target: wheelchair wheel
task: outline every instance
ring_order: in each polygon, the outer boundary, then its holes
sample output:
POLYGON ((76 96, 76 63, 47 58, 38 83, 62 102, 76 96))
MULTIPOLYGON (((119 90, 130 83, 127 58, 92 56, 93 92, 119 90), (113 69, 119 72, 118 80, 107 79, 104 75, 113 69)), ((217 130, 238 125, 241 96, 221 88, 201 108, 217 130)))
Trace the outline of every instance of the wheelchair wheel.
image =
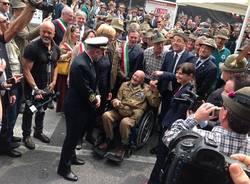
POLYGON ((140 123, 138 130, 138 132, 136 140, 136 147, 139 148, 146 144, 152 132, 155 120, 154 110, 148 110, 150 111, 146 112, 139 123, 140 123))

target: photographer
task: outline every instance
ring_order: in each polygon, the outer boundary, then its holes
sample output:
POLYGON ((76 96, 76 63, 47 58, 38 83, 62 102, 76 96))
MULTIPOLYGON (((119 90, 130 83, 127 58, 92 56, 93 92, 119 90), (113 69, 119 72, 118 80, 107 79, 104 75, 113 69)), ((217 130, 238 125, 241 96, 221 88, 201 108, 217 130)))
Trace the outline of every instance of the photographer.
POLYGON ((170 142, 183 130, 192 129, 203 137, 207 137, 217 142, 218 146, 220 152, 230 156, 231 154, 238 153, 250 154, 250 140, 248 136, 248 132, 250 131, 250 123, 249 125, 250 117, 249 115, 250 111, 250 87, 245 87, 233 92, 228 94, 224 93, 222 95, 223 101, 223 105, 218 115, 221 125, 213 128, 212 131, 207 131, 199 129, 195 129, 194 127, 203 121, 211 119, 215 117, 213 114, 217 108, 217 107, 209 103, 205 103, 200 106, 194 114, 189 117, 185 120, 177 120, 172 126, 170 130, 165 132, 163 139, 165 145, 169 146, 170 142))
MULTIPOLYGON (((230 175, 234 183, 235 184, 250 184, 250 180, 249 178, 243 170, 239 164, 235 163, 230 165, 229 170, 230 175)), ((231 155, 231 159, 232 158, 241 162, 247 166, 248 168, 250 164, 250 157, 246 155, 242 154, 233 154, 235 155, 231 155)))
MULTIPOLYGON (((228 94, 224 93, 222 95, 223 101, 223 105, 219 113, 219 120, 221 125, 213 128, 212 131, 208 131, 195 128, 195 126, 203 121, 211 119, 215 117, 217 107, 209 103, 205 103, 200 106, 194 114, 189 117, 185 120, 180 119, 174 122, 170 130, 166 131, 161 143, 159 147, 160 151, 165 151, 165 155, 159 155, 162 162, 167 159, 166 155, 168 155, 170 143, 183 131, 193 129, 193 131, 210 140, 213 140, 218 146, 219 152, 228 156, 232 154, 237 153, 250 154, 250 140, 248 136, 248 133, 250 129, 250 125, 249 122, 250 118, 248 115, 250 112, 250 87, 244 87, 233 93, 233 92, 228 94)), ((148 184, 155 184, 160 183, 160 169, 156 170, 155 167, 150 177, 148 184)), ((159 159, 157 154, 157 162, 159 159)))
MULTIPOLYGON (((53 40, 55 33, 55 28, 53 22, 48 21, 41 24, 40 29, 40 38, 32 42, 25 48, 23 58, 23 72, 25 79, 24 88, 25 98, 32 101, 33 97, 37 100, 42 100, 46 92, 52 93, 56 82, 57 74, 57 70, 56 63, 60 56, 60 51, 58 47, 53 40), (47 92, 43 91, 46 90, 47 92)), ((26 147, 30 149, 34 149, 35 145, 32 140, 30 136, 32 123, 32 112, 30 112, 27 103, 23 114, 22 123, 23 137, 23 141, 26 147)), ((34 137, 46 143, 50 143, 50 139, 47 136, 43 134, 43 122, 47 105, 44 105, 43 108, 36 112, 35 119, 35 128, 34 137)))

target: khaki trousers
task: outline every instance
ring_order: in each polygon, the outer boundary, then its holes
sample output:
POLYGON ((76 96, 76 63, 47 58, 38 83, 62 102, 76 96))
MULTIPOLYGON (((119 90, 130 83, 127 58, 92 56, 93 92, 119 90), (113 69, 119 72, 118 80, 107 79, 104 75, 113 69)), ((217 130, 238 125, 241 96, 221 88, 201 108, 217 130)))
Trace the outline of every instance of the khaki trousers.
POLYGON ((143 114, 145 112, 142 110, 133 110, 133 115, 130 117, 123 117, 115 110, 105 112, 102 116, 103 125, 106 135, 106 137, 110 139, 111 140, 113 140, 114 136, 113 128, 113 124, 116 122, 120 122, 119 127, 119 132, 121 136, 121 142, 126 145, 127 144, 128 144, 130 132, 131 132, 131 127, 134 127, 135 125, 139 120, 143 114))

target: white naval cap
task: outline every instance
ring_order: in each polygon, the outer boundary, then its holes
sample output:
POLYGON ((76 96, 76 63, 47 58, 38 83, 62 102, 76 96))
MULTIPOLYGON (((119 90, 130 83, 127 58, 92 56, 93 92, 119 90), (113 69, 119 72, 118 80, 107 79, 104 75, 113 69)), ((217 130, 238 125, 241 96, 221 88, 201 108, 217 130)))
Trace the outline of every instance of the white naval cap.
POLYGON ((108 38, 106 37, 101 36, 99 37, 89 38, 85 40, 85 43, 90 46, 103 49, 104 49, 108 48, 106 47, 108 42, 108 38))

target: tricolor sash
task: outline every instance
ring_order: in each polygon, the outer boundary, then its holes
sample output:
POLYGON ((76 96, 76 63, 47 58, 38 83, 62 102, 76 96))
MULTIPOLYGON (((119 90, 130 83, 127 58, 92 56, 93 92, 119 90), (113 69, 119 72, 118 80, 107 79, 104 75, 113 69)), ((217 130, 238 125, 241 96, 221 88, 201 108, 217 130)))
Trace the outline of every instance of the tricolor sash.
POLYGON ((59 27, 63 32, 66 32, 66 28, 67 29, 65 24, 61 19, 57 19, 55 20, 59 27))
POLYGON ((129 58, 128 54, 129 46, 128 41, 124 41, 122 44, 122 48, 121 57, 122 61, 121 62, 121 68, 122 72, 126 75, 124 76, 128 76, 129 72, 129 58))

